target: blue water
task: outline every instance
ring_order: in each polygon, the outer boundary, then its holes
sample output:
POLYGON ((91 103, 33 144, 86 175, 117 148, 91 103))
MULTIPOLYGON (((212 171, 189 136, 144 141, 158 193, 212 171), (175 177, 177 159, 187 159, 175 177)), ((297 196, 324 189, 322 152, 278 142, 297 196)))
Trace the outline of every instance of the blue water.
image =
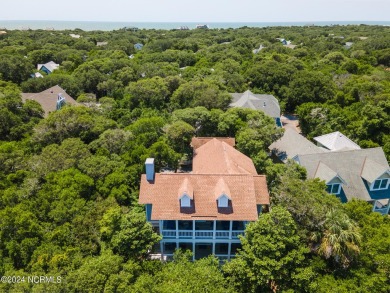
MULTIPOLYGON (((183 22, 105 22, 83 21, 69 21, 19 20, 0 20, 0 28, 3 29, 13 30, 26 29, 50 29, 61 30, 70 29, 72 30, 78 28, 87 31, 98 30, 109 31, 127 27, 136 27, 140 29, 162 29, 167 30, 177 28, 181 26, 186 26, 190 29, 195 28, 197 24, 203 24, 205 23, 183 22)), ((320 26, 343 25, 356 25, 360 24, 373 25, 383 25, 390 26, 390 21, 321 21, 317 22, 213 22, 207 23, 210 29, 221 28, 238 28, 246 26, 249 27, 260 27, 283 26, 298 26, 313 25, 320 26)))

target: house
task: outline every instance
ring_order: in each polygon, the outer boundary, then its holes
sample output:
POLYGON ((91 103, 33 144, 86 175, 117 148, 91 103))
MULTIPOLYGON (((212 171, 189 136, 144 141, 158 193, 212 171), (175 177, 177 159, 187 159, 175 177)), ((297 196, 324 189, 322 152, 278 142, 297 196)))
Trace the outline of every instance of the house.
POLYGON ((39 64, 37 65, 37 69, 46 73, 46 74, 50 74, 51 73, 55 70, 59 68, 59 64, 54 63, 56 62, 51 61, 50 62, 43 64, 39 64))
POLYGON ((331 151, 346 150, 361 149, 359 145, 358 145, 340 132, 337 131, 332 133, 312 138, 317 142, 317 146, 324 148, 331 151))
POLYGON ((81 36, 77 34, 72 34, 74 33, 70 34, 69 35, 73 38, 79 39, 81 36))
POLYGON ((254 110, 258 110, 262 111, 269 116, 273 118, 278 126, 282 126, 280 118, 280 107, 278 101, 274 96, 266 94, 254 94, 248 90, 243 93, 231 93, 232 98, 232 102, 229 107, 234 107, 249 108, 254 110))
POLYGON ((343 202, 347 202, 354 198, 364 200, 373 204, 373 211, 388 215, 390 208, 390 168, 383 150, 379 147, 375 148, 363 149, 338 132, 337 132, 315 138, 319 144, 318 147, 299 134, 290 129, 286 129, 284 136, 279 140, 273 143, 269 148, 275 156, 285 163, 288 157, 307 169, 307 178, 318 178, 324 181, 328 188, 328 192, 335 195, 343 202))
POLYGON ((196 29, 209 29, 209 26, 206 24, 197 24, 196 27, 196 29))
POLYGON ((258 175, 251 159, 238 151, 233 147, 235 139, 221 138, 193 138, 191 144, 194 149, 192 173, 156 173, 154 169, 154 159, 150 158, 145 161, 146 173, 141 176, 141 184, 139 198, 139 203, 146 205, 146 217, 162 237, 159 247, 159 255, 162 259, 171 258, 176 248, 188 249, 193 252, 193 259, 197 259, 213 254, 221 260, 226 259, 231 259, 240 245, 239 235, 242 235, 248 222, 257 220, 263 206, 269 206, 269 199, 265 175, 258 175))
POLYGON ((318 147, 303 136, 293 129, 289 128, 285 128, 285 132, 281 138, 270 145, 269 148, 274 156, 279 160, 285 164, 289 158, 295 160, 299 154, 316 154, 326 152, 326 150, 322 148, 318 147))
POLYGON ((46 90, 39 93, 22 93, 22 99, 24 103, 27 100, 34 100, 40 104, 44 111, 46 116, 51 112, 61 109, 62 106, 66 104, 76 105, 78 104, 72 97, 67 94, 65 90, 60 87, 61 86, 56 85, 56 86, 50 88, 46 90))
POLYGON ((136 43, 134 46, 135 49, 137 50, 141 50, 142 49, 144 45, 140 43, 136 43))
POLYGON ((265 47, 261 44, 260 45, 258 49, 254 49, 252 52, 255 54, 256 54, 262 50, 263 49, 267 47, 265 47))
POLYGON ((354 43, 352 42, 346 42, 344 46, 345 49, 350 49, 354 43))
POLYGON ((96 46, 102 47, 100 46, 105 46, 109 43, 105 41, 101 41, 103 42, 96 42, 96 46))

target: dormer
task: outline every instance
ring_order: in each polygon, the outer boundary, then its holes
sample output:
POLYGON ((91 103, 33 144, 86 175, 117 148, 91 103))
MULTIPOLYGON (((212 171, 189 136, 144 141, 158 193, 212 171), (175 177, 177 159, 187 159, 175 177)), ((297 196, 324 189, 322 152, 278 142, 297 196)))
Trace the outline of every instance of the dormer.
POLYGON ((366 180, 369 186, 370 191, 385 190, 389 188, 390 182, 390 171, 388 167, 389 166, 384 166, 379 164, 368 158, 366 158, 362 169, 361 176, 362 178, 366 180))
POLYGON ((345 181, 341 178, 337 172, 332 169, 322 162, 320 161, 317 167, 316 174, 315 172, 315 177, 317 177, 325 181, 325 182, 327 186, 327 191, 331 194, 339 195, 341 192, 342 188, 342 184, 346 185, 345 181))
POLYGON ((217 201, 218 208, 225 208, 229 207, 229 199, 231 202, 230 191, 230 190, 223 178, 220 178, 217 183, 215 189, 215 197, 217 201))
POLYGON ((178 198, 180 202, 180 207, 191 207, 193 199, 193 188, 187 177, 186 177, 183 181, 178 191, 178 198))

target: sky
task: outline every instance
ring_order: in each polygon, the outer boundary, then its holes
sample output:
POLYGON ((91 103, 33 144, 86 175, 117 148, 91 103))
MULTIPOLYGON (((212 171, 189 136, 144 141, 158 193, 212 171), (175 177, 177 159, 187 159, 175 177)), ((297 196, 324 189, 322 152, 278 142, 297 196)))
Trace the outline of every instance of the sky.
POLYGON ((0 20, 47 20, 90 21, 137 22, 264 22, 341 21, 390 21, 390 0, 191 0, 136 0, 64 0, 1 0, 0 11, 0 20))

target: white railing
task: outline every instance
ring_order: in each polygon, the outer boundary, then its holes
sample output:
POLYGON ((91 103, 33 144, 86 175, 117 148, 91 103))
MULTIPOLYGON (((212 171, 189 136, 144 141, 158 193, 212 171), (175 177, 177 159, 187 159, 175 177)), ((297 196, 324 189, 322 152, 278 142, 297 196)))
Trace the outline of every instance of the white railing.
POLYGON ((376 208, 375 207, 374 212, 378 212, 382 214, 382 215, 386 215, 388 212, 388 208, 386 207, 384 208, 376 208))
POLYGON ((241 230, 237 231, 237 230, 233 231, 219 230, 213 231, 215 230, 194 230, 196 231, 190 230, 162 230, 161 232, 163 237, 166 238, 174 238, 197 239, 237 239, 239 235, 243 235, 245 231, 241 230))

